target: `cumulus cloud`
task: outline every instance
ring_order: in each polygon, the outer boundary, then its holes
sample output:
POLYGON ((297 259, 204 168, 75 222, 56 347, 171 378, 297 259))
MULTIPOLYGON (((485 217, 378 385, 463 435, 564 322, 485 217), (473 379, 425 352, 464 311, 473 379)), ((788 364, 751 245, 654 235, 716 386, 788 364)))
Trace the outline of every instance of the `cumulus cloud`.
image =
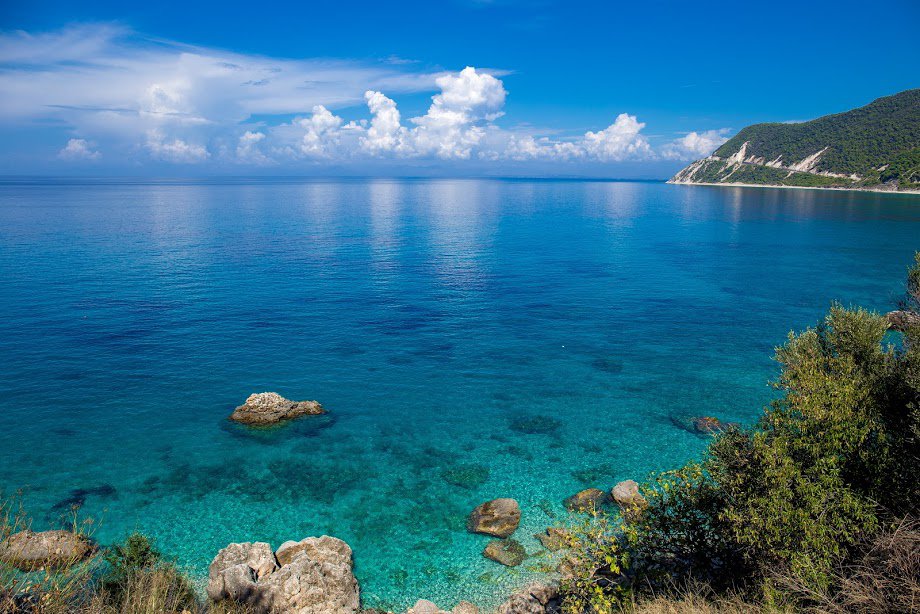
POLYGON ((236 161, 240 163, 249 163, 261 166, 270 164, 274 161, 264 153, 260 148, 260 144, 267 136, 261 132, 246 131, 239 139, 236 149, 236 161))
POLYGON ((586 132, 584 139, 584 146, 587 153, 602 161, 620 161, 632 158, 648 158, 652 157, 651 147, 646 140, 640 133, 646 125, 638 121, 635 116, 622 113, 616 118, 615 122, 602 131, 596 132, 586 132))
POLYGON ((147 135, 146 147, 153 158, 167 162, 191 164, 199 163, 208 159, 210 155, 206 147, 200 144, 189 143, 179 138, 168 139, 158 130, 150 130, 147 135))
POLYGON ((69 140, 64 148, 59 151, 58 156, 61 159, 71 161, 93 161, 101 158, 101 153, 98 151, 94 151, 86 140, 73 138, 69 140))
POLYGON ((180 164, 319 164, 377 159, 439 159, 443 160, 599 162, 604 163, 643 160, 680 160, 705 156, 725 141, 725 131, 693 132, 655 149, 643 132, 646 125, 634 115, 621 112, 607 128, 562 136, 555 129, 543 134, 531 128, 501 126, 507 94, 500 72, 467 67, 457 72, 426 72, 416 65, 390 61, 363 63, 340 60, 280 59, 147 39, 122 26, 89 24, 41 34, 0 32, 0 127, 57 126, 93 140, 71 139, 57 155, 65 160, 97 160, 101 143, 109 161, 138 157, 180 164), (404 119, 394 95, 432 91, 430 104, 424 114, 404 119), (362 103, 368 108, 365 118, 346 121, 342 116, 362 103))
POLYGON ((729 129, 725 128, 717 130, 710 130, 702 132, 691 132, 663 146, 661 153, 665 159, 682 160, 692 160, 706 157, 728 140, 729 129))
POLYGON ((405 151, 407 146, 406 141, 407 131, 401 124, 400 113, 395 102, 379 91, 366 91, 365 96, 368 108, 372 115, 370 126, 367 130, 366 135, 360 138, 360 146, 366 151, 372 154, 397 151, 405 151))

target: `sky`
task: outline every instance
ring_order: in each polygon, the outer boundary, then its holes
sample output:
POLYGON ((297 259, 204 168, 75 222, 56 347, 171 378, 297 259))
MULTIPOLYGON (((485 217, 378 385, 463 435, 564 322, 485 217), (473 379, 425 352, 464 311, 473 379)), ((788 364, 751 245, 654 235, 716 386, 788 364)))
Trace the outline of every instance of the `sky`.
POLYGON ((530 176, 666 178, 690 161, 707 155, 745 125, 767 121, 802 121, 866 104, 881 96, 920 86, 920 4, 917 0, 736 2, 443 0, 423 2, 173 2, 0 0, 0 175, 181 176, 260 175, 447 176, 530 176))

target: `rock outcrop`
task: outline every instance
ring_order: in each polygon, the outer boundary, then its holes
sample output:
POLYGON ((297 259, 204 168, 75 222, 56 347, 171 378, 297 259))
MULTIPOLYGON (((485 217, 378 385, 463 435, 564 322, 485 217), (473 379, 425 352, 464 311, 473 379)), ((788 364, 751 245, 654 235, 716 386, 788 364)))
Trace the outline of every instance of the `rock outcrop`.
POLYGON ((899 310, 890 312, 886 315, 890 328, 897 331, 904 332, 913 327, 920 327, 920 314, 912 311, 899 310))
POLYGON ((526 551, 520 543, 513 539, 509 539, 489 541, 483 552, 484 556, 501 564, 510 567, 514 567, 518 566, 523 562, 527 555, 526 551))
POLYGON ((638 483, 633 480, 626 480, 617 484, 611 491, 611 496, 620 508, 624 518, 628 521, 637 520, 648 506, 648 502, 640 492, 638 483))
POLYGON ((416 602, 414 606, 407 611, 406 614, 479 614, 479 610, 474 604, 464 601, 459 602, 452 610, 448 611, 442 610, 435 604, 427 600, 421 599, 416 602))
POLYGON ((307 415, 317 415, 327 413, 317 401, 303 401, 297 402, 289 400, 274 392, 264 392, 250 395, 244 404, 236 408, 230 416, 230 420, 243 424, 255 426, 267 426, 307 415))
POLYGON ((561 611, 558 591, 557 587, 539 583, 529 585, 519 592, 513 595, 496 609, 496 614, 554 614, 561 611))
POLYGON ((470 532, 484 534, 502 538, 510 536, 518 527, 521 517, 521 510, 516 500, 508 498, 499 498, 482 504, 475 508, 468 517, 467 528, 470 532))
POLYGON ((220 551, 210 566, 207 593, 214 601, 229 600, 245 604, 260 612, 273 612, 281 614, 356 614, 360 609, 360 598, 358 585, 352 570, 352 551, 346 542, 327 536, 308 538, 299 542, 286 542, 275 554, 266 542, 232 544, 220 551))
POLYGON ((84 536, 66 530, 52 530, 40 532, 25 530, 11 535, 0 543, 0 561, 24 571, 30 571, 45 568, 65 567, 85 559, 95 552, 95 544, 84 536))
POLYGON ((571 511, 580 512, 589 512, 600 509, 608 502, 607 494, 602 490, 595 488, 590 488, 581 491, 565 499, 564 503, 565 507, 571 511))

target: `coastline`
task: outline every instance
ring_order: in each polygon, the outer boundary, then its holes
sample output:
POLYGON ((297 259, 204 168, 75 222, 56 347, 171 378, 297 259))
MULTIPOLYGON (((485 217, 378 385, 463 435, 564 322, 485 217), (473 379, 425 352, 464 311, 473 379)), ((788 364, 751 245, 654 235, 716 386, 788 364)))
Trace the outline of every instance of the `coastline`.
POLYGON ((920 195, 920 190, 895 190, 865 187, 861 188, 849 187, 830 187, 808 186, 794 186, 770 184, 755 184, 732 182, 721 183, 707 182, 680 182, 669 180, 664 183, 672 185, 695 186, 734 187, 767 188, 794 189, 826 191, 860 192, 894 194, 920 195))

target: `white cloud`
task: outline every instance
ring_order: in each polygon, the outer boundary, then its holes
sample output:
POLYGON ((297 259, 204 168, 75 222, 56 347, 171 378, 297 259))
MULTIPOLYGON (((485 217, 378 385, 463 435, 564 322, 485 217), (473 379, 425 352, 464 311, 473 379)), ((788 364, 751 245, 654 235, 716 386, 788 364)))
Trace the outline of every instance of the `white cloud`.
POLYGON ((338 144, 340 136, 340 128, 343 122, 342 118, 334 115, 322 105, 318 105, 313 108, 313 112, 310 117, 297 120, 297 124, 301 126, 304 130, 300 145, 300 151, 308 156, 323 157, 331 155, 338 144))
POLYGON ((599 132, 587 132, 584 137, 584 146, 587 153, 601 161, 619 161, 638 158, 645 159, 653 157, 651 148, 647 140, 639 133, 646 125, 638 121, 636 117, 622 112, 611 125, 599 132))
POLYGON ((407 146, 405 141, 407 133, 406 129, 401 125, 400 113, 395 102, 379 91, 366 91, 365 97, 369 109, 372 115, 370 126, 367 130, 366 135, 360 138, 360 143, 362 148, 372 154, 396 151, 405 151, 407 146))
POLYGON ((150 130, 147 135, 146 147, 154 158, 167 162, 193 164, 203 162, 211 156, 203 145, 189 143, 179 138, 168 139, 158 130, 150 130))
POLYGON ((498 72, 467 67, 457 72, 424 72, 413 64, 389 61, 369 64, 339 60, 280 59, 146 39, 121 26, 90 24, 42 34, 0 33, 0 127, 58 126, 91 140, 72 139, 58 155, 65 160, 99 160, 99 143, 110 160, 153 159, 180 164, 225 163, 254 165, 347 162, 375 159, 437 158, 442 160, 600 162, 697 158, 709 153, 725 140, 725 131, 692 132, 655 150, 643 132, 646 125, 635 116, 623 112, 606 128, 577 135, 551 136, 529 128, 499 126, 508 94, 498 72), (424 114, 405 121, 393 95, 431 90, 431 103, 424 114), (368 118, 347 121, 341 116, 361 102, 367 104, 368 118))
POLYGON ((502 109, 507 94, 501 81, 490 74, 478 72, 472 67, 467 67, 455 75, 443 75, 435 81, 441 92, 432 98, 432 103, 426 115, 410 120, 417 126, 413 131, 414 148, 417 153, 424 154, 430 153, 445 159, 456 158, 467 159, 485 134, 482 123, 491 122, 503 115, 502 109))
POLYGON ((728 140, 729 129, 724 128, 719 130, 710 130, 702 132, 692 132, 663 146, 661 152, 662 156, 667 159, 680 160, 693 160, 706 157, 728 140))
POLYGON ((88 142, 83 139, 70 139, 64 148, 59 151, 58 156, 61 159, 71 161, 93 161, 101 158, 101 152, 93 150, 88 142))
POLYGON ((239 139, 236 149, 236 161, 240 163, 251 163, 261 166, 270 164, 274 161, 267 156, 260 148, 259 145, 267 136, 261 132, 246 131, 239 139))

